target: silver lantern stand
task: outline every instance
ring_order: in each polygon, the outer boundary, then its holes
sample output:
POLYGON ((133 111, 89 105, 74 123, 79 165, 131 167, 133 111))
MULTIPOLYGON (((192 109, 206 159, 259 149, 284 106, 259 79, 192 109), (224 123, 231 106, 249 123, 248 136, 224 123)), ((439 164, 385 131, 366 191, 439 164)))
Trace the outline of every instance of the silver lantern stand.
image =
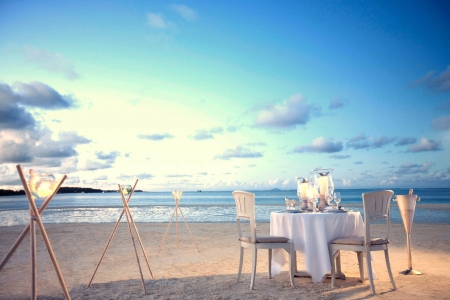
POLYGON ((412 195, 412 188, 408 195, 397 195, 395 201, 397 201, 407 236, 407 242, 408 269, 405 270, 399 273, 405 275, 421 275, 422 273, 418 271, 413 269, 412 265, 411 246, 411 231, 413 220, 416 203, 416 201, 420 201, 420 198, 416 195, 412 195))

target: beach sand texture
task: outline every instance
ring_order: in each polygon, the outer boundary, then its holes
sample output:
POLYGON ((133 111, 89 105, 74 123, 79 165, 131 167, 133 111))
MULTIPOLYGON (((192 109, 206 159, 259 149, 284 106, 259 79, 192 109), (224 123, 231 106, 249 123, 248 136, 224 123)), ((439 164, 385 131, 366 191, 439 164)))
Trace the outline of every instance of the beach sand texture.
MULTIPOLYGON (((342 269, 347 276, 346 280, 336 280, 336 287, 332 290, 329 278, 318 284, 313 284, 310 278, 295 278, 295 288, 290 287, 286 265, 280 274, 271 279, 267 278, 267 250, 259 251, 255 289, 249 290, 251 266, 251 251, 245 251, 243 270, 240 282, 236 283, 239 258, 236 223, 188 223, 199 246, 199 254, 184 224, 179 223, 179 248, 176 247, 175 228, 173 223, 160 254, 158 250, 168 223, 136 223, 141 236, 155 279, 151 277, 141 252, 140 256, 147 292, 144 296, 134 251, 126 223, 121 223, 97 273, 91 288, 87 286, 115 224, 49 224, 45 225, 65 281, 72 299, 363 299, 367 298, 380 299, 450 299, 450 224, 414 224, 412 231, 412 260, 414 269, 424 273, 419 276, 406 276, 398 273, 407 268, 406 235, 402 224, 392 224, 390 252, 391 266, 397 287, 396 291, 392 290, 382 251, 373 252, 374 260, 373 265, 379 279, 375 280, 376 296, 372 296, 368 280, 360 284, 356 254, 352 252, 342 252, 342 269)), ((30 299, 30 265, 29 238, 28 235, 0 273, 0 299, 30 299)), ((59 282, 41 236, 38 229, 37 241, 38 279, 38 299, 64 299, 59 282)), ((0 227, 0 258, 4 257, 25 226, 0 227)), ((269 223, 259 223, 258 232, 269 233, 269 223)), ((303 257, 300 252, 297 256, 299 270, 304 266, 303 257)))

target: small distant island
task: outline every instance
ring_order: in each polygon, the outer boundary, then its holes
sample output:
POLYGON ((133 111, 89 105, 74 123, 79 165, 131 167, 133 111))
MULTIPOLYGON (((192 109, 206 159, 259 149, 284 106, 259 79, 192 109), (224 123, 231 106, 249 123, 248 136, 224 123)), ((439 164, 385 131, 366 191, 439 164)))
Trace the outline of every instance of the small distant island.
MULTIPOLYGON (((58 192, 58 194, 73 193, 117 193, 120 191, 118 190, 104 190, 91 188, 75 187, 61 187, 58 192)), ((24 190, 10 190, 0 189, 0 196, 10 196, 21 195, 25 195, 25 194, 24 190)), ((135 190, 135 192, 144 192, 141 190, 135 190)))

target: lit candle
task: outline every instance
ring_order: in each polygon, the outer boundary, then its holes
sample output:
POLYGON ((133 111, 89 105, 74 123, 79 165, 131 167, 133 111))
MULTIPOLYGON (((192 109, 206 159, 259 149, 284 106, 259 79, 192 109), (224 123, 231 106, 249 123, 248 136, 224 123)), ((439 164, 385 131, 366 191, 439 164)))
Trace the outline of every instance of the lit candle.
POLYGON ((328 195, 328 176, 324 175, 321 175, 320 178, 320 196, 324 196, 328 195))
POLYGON ((53 191, 53 182, 49 181, 41 181, 41 182, 38 188, 38 194, 40 198, 44 198, 50 195, 53 191))
POLYGON ((308 186, 308 182, 305 181, 300 184, 300 194, 302 199, 306 199, 307 198, 308 186))

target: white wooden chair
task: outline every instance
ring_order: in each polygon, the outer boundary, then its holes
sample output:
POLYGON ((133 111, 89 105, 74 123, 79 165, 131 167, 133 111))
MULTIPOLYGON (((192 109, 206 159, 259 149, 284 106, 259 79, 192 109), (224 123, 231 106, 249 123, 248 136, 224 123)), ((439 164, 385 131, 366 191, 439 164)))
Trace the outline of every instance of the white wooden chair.
POLYGON ((363 252, 365 254, 368 276, 370 283, 372 294, 376 294, 373 281, 371 261, 371 251, 384 250, 386 264, 393 289, 396 290, 395 283, 392 274, 389 260, 388 249, 390 230, 390 202, 394 192, 389 190, 371 192, 362 194, 363 206, 364 206, 365 236, 342 238, 332 241, 329 245, 329 250, 331 265, 331 286, 334 287, 335 279, 335 258, 339 256, 341 250, 355 251, 357 255, 360 273, 360 280, 362 283, 364 279, 363 260, 363 252), (372 237, 370 230, 371 221, 383 219, 386 221, 384 232, 383 237, 372 237))
POLYGON ((252 270, 250 288, 253 290, 256 271, 257 257, 257 249, 268 249, 268 273, 270 279, 271 277, 271 271, 272 249, 285 249, 289 254, 289 273, 291 285, 294 286, 294 281, 293 277, 294 273, 294 262, 295 255, 294 244, 288 240, 290 238, 260 234, 256 234, 255 206, 255 194, 243 191, 234 191, 232 194, 236 202, 237 214, 237 226, 240 245, 240 259, 237 282, 239 282, 242 269, 244 248, 248 248, 252 249, 252 270), (250 220, 250 235, 244 235, 242 234, 240 219, 250 220))

